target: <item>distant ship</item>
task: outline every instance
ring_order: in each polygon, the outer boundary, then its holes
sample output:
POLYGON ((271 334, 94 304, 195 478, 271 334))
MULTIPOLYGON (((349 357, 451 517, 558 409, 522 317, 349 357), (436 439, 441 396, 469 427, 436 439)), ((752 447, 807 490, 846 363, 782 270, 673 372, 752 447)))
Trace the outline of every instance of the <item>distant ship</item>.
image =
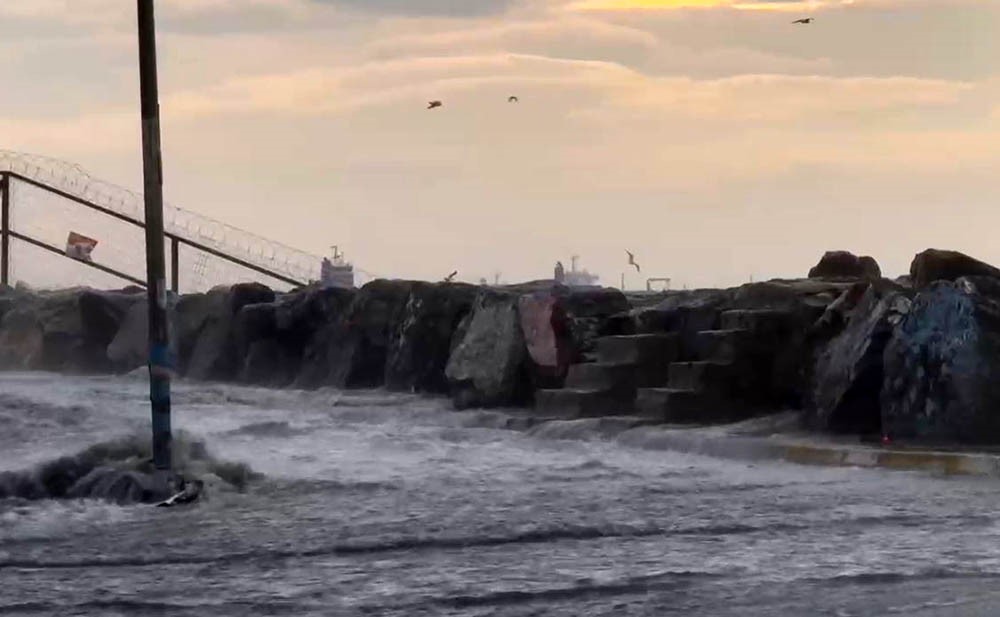
POLYGON ((321 270, 320 283, 322 287, 355 288, 355 277, 353 264, 349 263, 344 260, 344 254, 338 250, 338 247, 334 246, 332 260, 329 258, 324 258, 321 265, 321 270))
POLYGON ((595 286, 599 286, 599 276, 591 273, 585 269, 581 270, 577 270, 578 256, 571 256, 571 267, 570 271, 563 273, 563 284, 567 286, 576 287, 595 286))

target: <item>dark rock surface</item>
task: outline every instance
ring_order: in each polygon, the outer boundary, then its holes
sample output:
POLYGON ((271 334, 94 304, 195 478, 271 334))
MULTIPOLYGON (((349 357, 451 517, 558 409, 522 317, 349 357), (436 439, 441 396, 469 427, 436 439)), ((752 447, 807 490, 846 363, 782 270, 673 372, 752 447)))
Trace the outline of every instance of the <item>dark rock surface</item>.
POLYGON ((916 255, 910 265, 910 280, 915 288, 922 289, 937 280, 954 281, 963 276, 981 276, 1000 277, 1000 270, 990 265, 959 252, 934 249, 928 249, 916 255))
POLYGON ((548 289, 535 290, 520 296, 517 306, 532 368, 534 388, 561 388, 570 365, 585 361, 586 357, 594 352, 596 338, 609 334, 608 325, 611 318, 629 310, 629 301, 619 290, 607 288, 554 286, 548 289))
POLYGON ((808 278, 835 279, 881 279, 881 270, 875 259, 869 256, 857 256, 847 251, 828 251, 823 255, 818 264, 811 269, 808 274, 808 278))
POLYGON ((463 329, 464 334, 451 355, 445 372, 456 408, 512 406, 524 404, 530 400, 530 377, 527 370, 528 355, 518 310, 520 294, 484 290, 478 297, 463 329))
POLYGON ((343 388, 381 387, 384 383, 390 344, 403 318, 405 308, 415 283, 411 281, 377 280, 367 284, 354 294, 350 304, 341 317, 321 330, 310 344, 304 360, 303 370, 296 382, 301 387, 333 386, 343 388))
MULTIPOLYGON (((148 303, 144 294, 137 296, 129 306, 113 338, 106 347, 106 355, 114 372, 124 373, 147 365, 149 357, 148 350, 148 303)), ((172 326, 169 330, 171 351, 176 361, 177 353, 177 343, 176 318, 177 295, 169 294, 167 307, 168 317, 172 326)))
POLYGON ((461 322, 470 313, 479 290, 476 286, 461 284, 446 284, 414 283, 390 341, 385 364, 385 384, 389 389, 396 390, 447 394, 448 388, 445 370, 453 345, 453 340, 461 322))
POLYGON ((274 316, 276 337, 285 355, 295 359, 292 382, 301 387, 317 387, 324 384, 323 378, 327 373, 325 364, 330 353, 330 346, 335 339, 334 334, 342 329, 342 322, 357 293, 355 289, 326 288, 310 287, 293 294, 286 295, 277 304, 274 316))
POLYGON ((106 354, 106 347, 115 335, 129 305, 137 301, 133 295, 115 292, 96 292, 82 288, 56 291, 33 293, 17 291, 5 293, 3 300, 3 316, 0 320, 0 367, 10 369, 48 370, 78 373, 103 373, 112 369, 106 354))
POLYGON ((883 430, 894 439, 916 439, 933 442, 1000 443, 1000 296, 1000 280, 992 277, 967 277, 954 282, 942 281, 933 283, 917 295, 908 315, 896 329, 885 351, 885 375, 881 397, 883 430))
POLYGON ((177 309, 178 349, 181 360, 180 368, 187 377, 200 380, 232 380, 237 377, 241 362, 237 355, 235 336, 235 317, 245 305, 274 302, 276 294, 270 289, 255 282, 213 289, 202 297, 192 296, 181 297, 177 309))
POLYGON ((822 430, 841 433, 879 434, 881 430, 881 410, 880 397, 884 377, 883 354, 896 326, 902 321, 909 310, 911 301, 906 292, 894 285, 884 282, 870 285, 852 312, 842 332, 826 345, 817 359, 812 398, 814 413, 811 425, 822 430))

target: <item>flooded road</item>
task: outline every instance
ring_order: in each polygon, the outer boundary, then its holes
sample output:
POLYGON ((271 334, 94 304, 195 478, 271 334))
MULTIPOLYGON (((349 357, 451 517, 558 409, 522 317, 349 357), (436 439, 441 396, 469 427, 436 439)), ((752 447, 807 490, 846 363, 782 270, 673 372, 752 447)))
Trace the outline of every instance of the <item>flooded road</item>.
MULTIPOLYGON (((0 615, 491 615, 700 615, 992 615, 1000 612, 1000 485, 988 479, 944 479, 910 473, 737 462, 624 445, 581 428, 569 440, 497 429, 495 414, 450 411, 444 401, 374 392, 360 393, 274 391, 221 385, 181 383, 175 386, 175 427, 203 440, 217 459, 245 463, 264 476, 242 492, 217 492, 193 508, 169 510, 95 502, 0 500, 0 615)), ((67 378, 41 374, 0 374, 0 472, 23 469, 113 438, 148 431, 146 385, 142 378, 67 378)), ((629 444, 642 443, 642 427, 629 436, 629 444)))

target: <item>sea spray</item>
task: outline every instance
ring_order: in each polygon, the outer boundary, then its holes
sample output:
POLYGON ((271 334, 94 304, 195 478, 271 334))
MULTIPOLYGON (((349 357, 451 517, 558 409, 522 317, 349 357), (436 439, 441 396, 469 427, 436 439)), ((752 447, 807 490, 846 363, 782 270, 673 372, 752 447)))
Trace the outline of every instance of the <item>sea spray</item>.
MULTIPOLYGON (((148 436, 130 435, 95 444, 74 455, 60 457, 27 470, 0 473, 0 498, 18 498, 31 500, 52 499, 100 499, 122 503, 145 503, 157 501, 163 497, 153 488, 152 475, 151 445, 148 436)), ((173 444, 174 471, 182 477, 207 479, 210 486, 232 490, 243 490, 249 482, 259 476, 243 463, 222 461, 211 456, 204 442, 180 430, 175 436, 173 444)))

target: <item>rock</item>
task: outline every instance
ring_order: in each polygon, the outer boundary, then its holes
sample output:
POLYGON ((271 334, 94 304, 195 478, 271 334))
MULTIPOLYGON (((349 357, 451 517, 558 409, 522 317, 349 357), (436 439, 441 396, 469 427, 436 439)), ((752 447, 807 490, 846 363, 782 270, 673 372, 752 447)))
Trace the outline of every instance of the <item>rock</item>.
POLYGON ((233 324, 233 336, 238 358, 245 358, 250 347, 255 343, 262 340, 276 339, 278 335, 277 322, 277 314, 279 302, 251 304, 244 306, 236 313, 233 324))
POLYGON ((881 271, 876 261, 871 256, 863 256, 859 257, 847 251, 827 251, 817 265, 810 269, 808 278, 835 279, 881 279, 881 271))
POLYGON ((596 339, 607 334, 607 322, 613 316, 629 310, 630 306, 628 299, 620 290, 609 288, 599 288, 557 287, 552 292, 557 300, 557 309, 554 314, 557 321, 561 319, 566 323, 557 326, 557 330, 564 332, 569 336, 571 345, 571 362, 583 361, 584 355, 594 351, 596 339))
POLYGON ((250 375, 276 375, 272 380, 288 381, 282 385, 294 383, 314 387, 324 383, 321 377, 310 383, 310 376, 325 376, 331 332, 337 330, 356 294, 356 289, 324 288, 310 286, 285 295, 275 303, 274 320, 274 340, 264 340, 248 355, 244 380, 255 383, 250 375), (269 348, 280 351, 280 355, 270 359, 264 353, 269 348))
POLYGON ((81 293, 79 299, 79 307, 84 335, 88 341, 99 347, 105 348, 112 342, 124 321, 129 310, 138 303, 145 301, 145 293, 127 292, 107 292, 87 290, 81 293))
POLYGON ((474 308, 464 329, 464 335, 452 353, 447 365, 446 372, 454 405, 458 408, 513 406, 523 404, 530 400, 530 380, 526 372, 527 351, 520 323, 518 308, 520 294, 507 293, 491 290, 483 290, 476 299, 474 308))
POLYGON ((675 332, 679 334, 681 359, 693 359, 693 351, 696 347, 698 332, 718 328, 721 312, 732 306, 734 290, 703 289, 677 292, 669 292, 667 299, 652 307, 640 309, 631 312, 631 319, 634 325, 629 332, 627 327, 618 327, 618 331, 609 331, 608 334, 653 334, 665 332, 675 332))
POLYGON ((385 385, 392 390, 438 393, 443 394, 448 392, 448 383, 445 377, 445 370, 451 351, 454 335, 462 320, 470 313, 479 288, 471 285, 414 283, 401 318, 390 342, 385 368, 385 385))
MULTIPOLYGON (((106 354, 111 364, 112 370, 117 373, 126 373, 147 365, 149 360, 148 303, 146 297, 140 297, 130 305, 113 339, 106 347, 106 354)), ((178 301, 177 295, 168 294, 168 316, 171 353, 176 363, 178 339, 176 324, 176 308, 178 301)))
POLYGON ((294 299, 276 314, 279 329, 288 332, 294 332, 303 350, 300 367, 294 383, 298 387, 313 388, 327 385, 331 379, 329 361, 335 346, 345 330, 348 312, 358 292, 354 289, 329 288, 308 290, 303 293, 289 296, 294 299))
POLYGON ((38 318, 37 307, 40 301, 35 296, 25 297, 12 302, 5 312, 0 324, 0 369, 11 370, 19 370, 40 368, 43 348, 43 327, 38 318))
POLYGON ((823 313, 813 324, 810 330, 809 335, 825 343, 841 332, 848 322, 867 291, 871 288, 871 283, 859 281, 852 284, 824 309, 823 313))
POLYGON ((0 367, 11 369, 45 370, 79 373, 99 373, 108 371, 110 364, 105 352, 105 347, 117 328, 116 321, 122 317, 122 308, 130 299, 110 292, 102 293, 81 288, 37 293, 16 292, 12 295, 5 294, 5 309, 0 325, 0 367))
POLYGON ((883 429, 892 439, 917 439, 934 442, 955 442, 975 444, 1000 444, 1000 336, 1000 279, 992 277, 966 277, 953 282, 941 281, 932 283, 917 295, 908 315, 896 329, 885 351, 885 374, 881 396, 883 429))
POLYGON ((585 361, 586 355, 594 351, 596 339, 608 333, 610 319, 628 310, 629 304, 625 295, 618 290, 606 288, 584 288, 558 286, 525 294, 520 297, 518 310, 529 356, 532 364, 533 385, 537 389, 561 388, 565 379, 569 365, 585 361))
POLYGON ((353 293, 350 305, 338 319, 320 330, 308 346, 301 373, 295 383, 301 387, 333 386, 343 388, 371 388, 383 386, 390 343, 401 322, 414 281, 375 280, 353 293))
POLYGON ((533 386, 536 389, 555 389, 563 386, 569 367, 573 362, 574 348, 564 309, 555 295, 543 292, 523 295, 518 299, 518 313, 528 355, 533 367, 532 371, 538 378, 533 386))
POLYGON ((245 305, 274 302, 275 292, 264 286, 256 283, 236 284, 229 288, 215 288, 200 298, 185 302, 186 296, 178 304, 178 346, 185 375, 193 379, 206 380, 232 380, 236 378, 242 361, 237 356, 234 329, 235 317, 245 305), (188 346, 190 340, 190 354, 184 362, 188 346))
POLYGON ((896 286, 885 284, 869 285, 849 317, 844 330, 824 348, 816 362, 812 400, 814 410, 813 423, 815 428, 838 433, 879 434, 881 427, 880 397, 884 375, 883 354, 895 328, 909 311, 911 299, 896 286))
POLYGON ((283 321, 284 328, 279 329, 279 316, 284 304, 293 301, 285 298, 272 303, 252 304, 243 307, 236 316, 234 324, 234 336, 238 360, 240 364, 238 378, 241 382, 267 386, 280 387, 289 385, 298 373, 305 346, 290 329, 292 324, 283 321))
POLYGON ((990 265, 959 252, 933 249, 928 249, 916 255, 910 265, 910 277, 913 287, 920 290, 937 280, 954 281, 963 276, 983 276, 1000 277, 1000 270, 990 265))
POLYGON ((179 297, 175 308, 176 315, 171 325, 177 340, 177 354, 178 368, 181 373, 187 373, 202 331, 211 320, 223 318, 227 304, 227 287, 217 287, 206 293, 185 294, 179 297))

